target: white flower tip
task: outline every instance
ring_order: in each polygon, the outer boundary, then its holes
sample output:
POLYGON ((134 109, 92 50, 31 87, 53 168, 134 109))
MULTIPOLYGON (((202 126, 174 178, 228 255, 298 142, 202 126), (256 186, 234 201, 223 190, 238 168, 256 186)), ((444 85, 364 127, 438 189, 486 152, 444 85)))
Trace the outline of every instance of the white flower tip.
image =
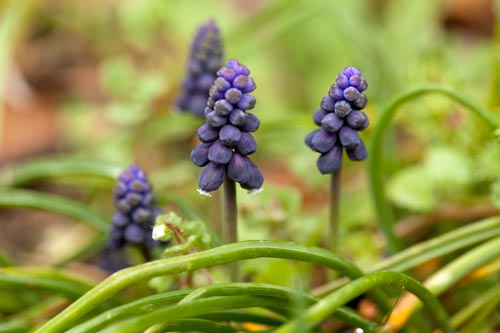
POLYGON ((199 194, 204 195, 210 197, 211 197, 211 194, 209 192, 205 191, 200 188, 197 189, 198 193, 201 193, 199 194))
POLYGON ((263 191, 263 190, 262 186, 261 188, 248 190, 247 193, 250 195, 255 195, 263 191))
POLYGON ((159 225, 154 226, 152 234, 152 238, 157 241, 162 239, 162 237, 166 236, 166 226, 163 224, 159 225))

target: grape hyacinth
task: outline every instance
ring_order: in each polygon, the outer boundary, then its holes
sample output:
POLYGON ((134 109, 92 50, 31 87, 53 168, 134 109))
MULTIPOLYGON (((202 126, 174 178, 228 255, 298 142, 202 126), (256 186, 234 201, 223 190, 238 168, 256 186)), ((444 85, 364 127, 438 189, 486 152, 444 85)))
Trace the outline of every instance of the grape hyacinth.
POLYGON ((367 115, 361 111, 367 105, 367 99, 363 92, 367 87, 367 83, 365 79, 361 77, 361 71, 354 67, 347 66, 337 75, 335 84, 332 85, 327 96, 323 97, 319 108, 314 112, 313 117, 314 122, 321 128, 312 132, 306 136, 305 142, 312 149, 322 154, 317 161, 317 167, 322 174, 333 174, 341 168, 342 155, 344 147, 348 157, 354 161, 358 161, 366 159, 367 155, 367 150, 363 141, 359 136, 358 131, 362 131, 370 124, 367 115))
POLYGON ((251 70, 232 58, 226 66, 222 67, 217 73, 217 78, 210 89, 207 105, 204 110, 206 121, 197 131, 197 135, 202 143, 193 149, 191 156, 193 163, 203 168, 199 176, 199 192, 207 195, 221 186, 226 177, 238 183, 244 188, 254 193, 260 190, 264 180, 261 172, 257 166, 247 157, 256 151, 257 146, 254 137, 249 133, 258 130, 260 123, 257 117, 248 111, 254 108, 256 100, 250 93, 256 89, 254 81, 249 75, 251 70))
POLYGON ((183 78, 182 85, 182 91, 176 102, 176 106, 181 110, 190 112, 197 116, 202 117, 209 93, 210 88, 216 78, 216 71, 223 66, 223 46, 219 28, 214 20, 209 20, 199 26, 198 30, 191 47, 190 58, 187 67, 187 75, 183 78))
POLYGON ((120 175, 114 190, 114 202, 116 211, 112 218, 112 223, 109 240, 109 249, 114 250, 121 249, 127 244, 139 246, 147 260, 150 256, 150 250, 158 243, 152 239, 152 230, 156 217, 162 212, 156 205, 156 197, 145 173, 137 165, 131 165, 124 171, 120 175))

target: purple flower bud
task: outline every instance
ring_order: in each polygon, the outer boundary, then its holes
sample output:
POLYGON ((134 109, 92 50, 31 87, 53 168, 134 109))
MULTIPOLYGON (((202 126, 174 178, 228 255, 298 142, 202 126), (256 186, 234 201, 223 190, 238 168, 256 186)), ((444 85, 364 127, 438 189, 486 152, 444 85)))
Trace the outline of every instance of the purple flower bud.
POLYGON ((214 141, 218 139, 219 135, 219 131, 215 128, 212 127, 207 124, 203 124, 197 131, 197 135, 200 140, 205 143, 213 142, 214 141))
POLYGON ((224 66, 217 71, 217 75, 220 77, 224 78, 226 81, 230 82, 234 81, 233 80, 236 76, 236 74, 234 70, 228 67, 224 66))
POLYGON ((344 98, 349 102, 352 102, 356 100, 360 96, 360 92, 355 88, 353 87, 349 87, 345 89, 343 93, 344 98))
POLYGON ((132 220, 136 223, 147 225, 151 220, 152 212, 150 209, 148 209, 141 207, 137 207, 132 213, 132 220))
POLYGON ((220 141, 215 141, 209 149, 208 156, 209 161, 212 162, 219 164, 227 164, 231 158, 232 153, 232 149, 231 148, 226 146, 220 141))
POLYGON ((237 107, 242 110, 244 110, 244 111, 253 109, 255 107, 256 101, 255 97, 249 94, 244 94, 241 98, 237 104, 237 107))
POLYGON ((222 77, 219 77, 213 82, 213 86, 215 87, 215 89, 221 92, 225 92, 229 89, 231 88, 232 84, 222 77))
POLYGON ((313 120, 316 125, 321 126, 321 123, 323 119, 328 113, 328 112, 320 108, 321 109, 317 109, 313 114, 313 120))
POLYGON ((323 119, 321 123, 321 127, 326 131, 332 133, 336 132, 343 126, 344 122, 345 121, 334 113, 328 113, 323 119))
POLYGON ((155 207, 156 199, 146 175, 138 166, 132 165, 120 174, 114 193, 114 198, 116 213, 111 217, 112 224, 109 236, 109 245, 111 249, 119 249, 128 243, 138 245, 145 246, 146 238, 151 232, 150 228, 157 215, 161 212, 159 208, 155 207))
POLYGON ((215 74, 211 73, 205 73, 200 76, 196 83, 196 89, 207 92, 209 90, 213 84, 216 78, 215 74))
MULTIPOLYGON (((209 89, 209 98, 211 98, 214 102, 210 102, 211 105, 212 103, 215 105, 215 101, 223 98, 225 93, 225 89, 224 91, 219 90, 215 85, 212 85, 209 89)), ((207 106, 209 103, 207 98, 207 100, 207 106)))
POLYGON ((357 99, 353 102, 352 103, 352 107, 357 110, 360 110, 365 108, 367 104, 367 96, 361 93, 357 99))
POLYGON ((343 89, 339 88, 336 84, 332 85, 328 93, 329 97, 331 97, 335 102, 340 101, 341 101, 344 99, 343 94, 343 89))
POLYGON ((247 118, 245 122, 241 128, 242 131, 250 132, 254 132, 255 131, 259 128, 260 124, 260 122, 258 118, 254 115, 250 113, 247 113, 247 118))
POLYGON ((330 133, 322 129, 320 129, 314 136, 312 139, 311 144, 312 149, 319 152, 324 153, 328 151, 335 145, 337 137, 337 133, 330 133))
POLYGON ((369 123, 368 116, 367 118, 366 114, 360 111, 354 110, 345 118, 348 125, 354 129, 359 131, 363 130, 367 127, 368 127, 369 123))
POLYGON ((305 141, 306 145, 310 147, 312 149, 314 149, 312 145, 312 141, 314 138, 314 136, 320 131, 319 129, 310 133, 305 137, 305 141))
POLYGON ((229 103, 234 104, 238 103, 239 102, 242 95, 242 91, 236 88, 229 88, 225 93, 224 97, 229 103))
POLYGON ((355 67, 350 66, 346 66, 342 72, 345 75, 350 78, 353 75, 359 76, 361 75, 361 71, 355 67))
POLYGON ((227 176, 234 181, 241 183, 249 182, 250 178, 250 171, 249 169, 250 163, 248 158, 237 153, 233 153, 232 157, 230 161, 227 166, 227 176))
POLYGON ((349 85, 355 88, 361 92, 367 89, 368 86, 366 80, 356 75, 354 75, 349 78, 349 85))
POLYGON ((224 145, 228 147, 232 147, 236 145, 240 140, 241 136, 241 132, 237 127, 228 124, 228 125, 223 126, 219 132, 220 140, 224 145))
POLYGON ((368 154, 366 147, 363 141, 361 140, 360 139, 360 143, 354 147, 349 149, 346 149, 346 152, 350 160, 355 161, 359 161, 363 160, 367 158, 368 154))
POLYGON ((198 116, 203 116, 203 111, 209 95, 209 90, 215 79, 216 72, 222 65, 222 42, 219 29, 214 21, 208 21, 200 26, 191 46, 190 58, 187 67, 188 72, 182 81, 182 91, 180 95, 177 99, 176 104, 179 109, 189 111, 198 116))
POLYGON ((229 115, 229 122, 234 125, 237 126, 243 126, 247 120, 247 113, 239 109, 234 109, 229 115))
POLYGON ((334 111, 335 106, 335 102, 332 98, 328 96, 324 96, 320 104, 321 108, 325 110, 326 111, 330 111, 330 112, 334 111))
POLYGON ((250 77, 242 75, 238 75, 234 80, 233 83, 233 87, 240 89, 243 93, 249 93, 255 90, 256 86, 254 80, 250 77))
POLYGON ((112 224, 115 226, 119 227, 123 227, 130 223, 130 221, 127 215, 120 212, 116 212, 112 217, 112 224))
POLYGON ((237 145, 236 146, 236 151, 240 154, 244 156, 249 155, 255 152, 257 148, 257 145, 255 140, 253 136, 249 133, 245 132, 241 132, 241 136, 239 141, 237 145))
POLYGON ((359 136, 357 131, 349 126, 344 126, 340 129, 339 134, 339 140, 343 147, 348 148, 352 148, 360 143, 361 140, 359 136))
POLYGON ((253 191, 257 191, 261 189, 264 181, 263 175, 262 174, 258 167, 249 159, 248 160, 248 168, 250 177, 249 178, 248 182, 242 183, 240 183, 241 187, 248 190, 253 191))
POLYGON ((341 73, 337 76, 336 80, 336 84, 340 89, 344 89, 348 87, 349 87, 349 78, 345 75, 341 73))
POLYGON ((238 60, 234 59, 230 59, 228 62, 228 67, 234 70, 237 75, 242 75, 246 76, 250 75, 250 70, 245 66, 240 63, 239 62, 238 60))
POLYGON ((200 145, 193 150, 191 158, 196 165, 205 165, 199 177, 200 193, 204 194, 216 189, 223 183, 226 171, 232 179, 233 179, 253 189, 257 186, 262 185, 263 179, 262 175, 256 166, 254 166, 246 156, 255 152, 257 146, 254 137, 249 133, 257 130, 260 125, 259 119, 255 115, 245 112, 255 107, 256 99, 248 93, 255 89, 255 83, 249 76, 250 70, 236 60, 230 60, 227 66, 220 68, 217 74, 218 78, 210 89, 210 95, 205 109, 206 125, 201 127, 198 131, 198 136, 206 145, 200 145), (245 168, 249 170, 243 176, 238 173, 245 168))
POLYGON ((217 128, 221 127, 227 123, 227 117, 222 116, 218 115, 214 110, 206 115, 206 123, 210 126, 216 128, 217 128))
POLYGON ((124 240, 129 243, 134 244, 138 244, 142 243, 145 239, 145 234, 144 230, 140 225, 134 224, 130 224, 125 228, 124 233, 124 240))
POLYGON ((326 153, 322 154, 317 161, 317 166, 319 170, 322 174, 329 174, 333 173, 337 171, 341 168, 342 156, 342 147, 337 144, 330 150, 326 153))
POLYGON ((206 193, 213 191, 220 187, 224 181, 225 177, 225 165, 221 165, 214 163, 209 163, 204 167, 200 173, 198 180, 200 190, 206 193))
POLYGON ((124 200, 131 206, 129 207, 134 207, 138 205, 141 201, 142 196, 140 194, 132 192, 129 192, 125 197, 123 200, 124 200))
POLYGON ((346 101, 343 100, 341 101, 336 102, 335 107, 335 112, 338 116, 343 118, 344 117, 348 115, 351 111, 352 109, 350 104, 346 101))
POLYGON ((208 157, 209 150, 212 145, 212 143, 202 143, 197 146, 192 150, 190 158, 193 163, 198 166, 201 167, 205 166, 209 162, 208 157))
POLYGON ((231 103, 224 99, 222 99, 217 101, 216 100, 214 107, 214 111, 220 116, 225 116, 229 114, 233 109, 233 107, 231 103))
POLYGON ((317 166, 321 173, 333 173, 340 169, 342 157, 342 151, 345 147, 350 160, 361 160, 367 157, 366 147, 359 136, 358 131, 364 130, 369 124, 369 120, 365 113, 358 111, 365 107, 367 103, 367 97, 362 93, 367 87, 367 83, 365 79, 361 77, 361 71, 354 67, 347 66, 337 75, 335 84, 332 85, 328 93, 328 97, 324 97, 321 103, 321 109, 315 111, 313 115, 313 119, 316 124, 322 127, 321 129, 308 134, 305 139, 305 143, 312 149, 322 153, 317 162, 317 166), (334 102, 333 108, 330 104, 334 102), (335 112, 327 112, 332 110, 335 112))

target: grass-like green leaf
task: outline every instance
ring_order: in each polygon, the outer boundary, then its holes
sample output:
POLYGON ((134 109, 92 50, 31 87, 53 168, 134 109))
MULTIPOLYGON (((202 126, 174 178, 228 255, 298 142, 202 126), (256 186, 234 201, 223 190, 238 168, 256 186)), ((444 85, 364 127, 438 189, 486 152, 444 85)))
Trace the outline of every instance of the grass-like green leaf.
POLYGON ((61 214, 82 222, 101 232, 107 232, 109 228, 109 223, 107 218, 97 213, 90 211, 87 206, 79 202, 54 195, 27 190, 15 189, 0 189, 0 207, 9 207, 28 208, 49 211, 61 214))
POLYGON ((80 158, 65 156, 57 156, 48 158, 36 159, 5 170, 0 175, 0 184, 6 186, 21 186, 40 179, 67 177, 95 177, 113 180, 117 178, 119 174, 125 167, 116 163, 96 161, 80 158))

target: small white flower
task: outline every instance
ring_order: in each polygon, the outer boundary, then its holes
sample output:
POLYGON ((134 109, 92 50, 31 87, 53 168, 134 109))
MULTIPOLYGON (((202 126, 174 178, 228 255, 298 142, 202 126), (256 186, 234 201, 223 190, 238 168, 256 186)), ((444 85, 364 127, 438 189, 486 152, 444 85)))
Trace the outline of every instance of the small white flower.
POLYGON ((158 224, 160 225, 155 225, 153 229, 152 236, 153 239, 158 241, 159 240, 160 240, 167 235, 167 227, 164 225, 166 224, 158 224))

